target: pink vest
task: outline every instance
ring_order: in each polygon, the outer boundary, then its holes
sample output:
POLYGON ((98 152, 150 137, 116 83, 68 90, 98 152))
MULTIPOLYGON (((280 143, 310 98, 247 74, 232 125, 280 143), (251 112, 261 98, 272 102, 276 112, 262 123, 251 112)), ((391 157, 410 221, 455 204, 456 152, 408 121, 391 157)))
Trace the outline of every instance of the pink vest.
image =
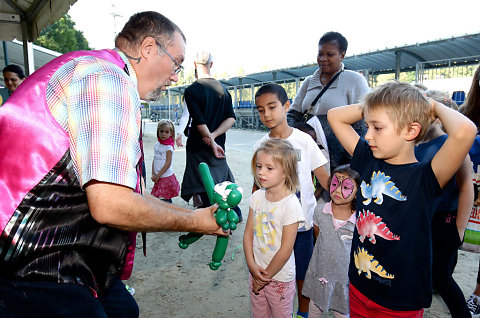
MULTIPOLYGON (((60 235, 57 231, 64 230, 60 227, 50 234, 51 224, 42 223, 41 219, 33 221, 34 213, 19 211, 28 211, 28 207, 21 207, 26 202, 32 202, 32 189, 40 193, 39 185, 49 185, 48 177, 69 154, 69 137, 67 132, 63 130, 49 111, 45 98, 47 85, 51 77, 61 66, 75 58, 83 56, 92 56, 110 61, 123 70, 125 64, 119 54, 112 50, 102 50, 98 51, 78 51, 65 54, 53 60, 27 78, 0 109, 0 229, 2 233, 0 237, 0 270, 7 268, 13 276, 28 277, 38 271, 27 262, 33 257, 43 257, 42 250, 50 257, 61 249, 61 244, 57 244, 60 248, 53 250, 57 242, 52 239, 60 235), (25 245, 37 242, 37 246, 28 252, 21 249, 16 239, 19 233, 25 236, 25 245), (35 237, 26 235, 26 231, 36 230, 35 237), (25 253, 24 260, 20 255, 15 259, 15 255, 25 253), (22 271, 13 268, 24 266, 22 271)), ((97 224, 100 232, 111 231, 110 236, 104 235, 107 242, 110 237, 115 237, 111 242, 112 253, 123 258, 122 270, 116 265, 111 266, 122 272, 122 279, 129 278, 133 264, 133 258, 135 243, 135 235, 104 227, 97 224), (130 245, 127 252, 126 244, 130 245), (116 248, 119 244, 121 249, 116 248)), ((93 283, 83 282, 95 290, 107 286, 109 282, 98 282, 93 279, 93 283)), ((70 268, 61 271, 69 273, 63 281, 69 282, 70 268)), ((79 255, 87 259, 95 259, 95 253, 91 255, 79 255)), ((78 200, 78 204, 88 210, 86 203, 78 200)), ((92 276, 103 270, 93 269, 92 276)), ((76 239, 72 238, 71 246, 76 246, 76 239)), ((60 273, 51 273, 47 275, 51 278, 60 273)), ((86 196, 79 192, 79 196, 86 201, 86 196)), ((53 214, 42 211, 42 216, 53 214)), ((65 161, 65 170, 71 169, 65 161)), ((68 255, 74 260, 78 255, 68 255)), ((60 263, 64 258, 54 259, 60 263)), ((95 232, 91 237, 98 237, 95 232)), ((69 224, 65 228, 73 226, 69 224)), ((53 262, 49 260, 44 263, 53 262)))

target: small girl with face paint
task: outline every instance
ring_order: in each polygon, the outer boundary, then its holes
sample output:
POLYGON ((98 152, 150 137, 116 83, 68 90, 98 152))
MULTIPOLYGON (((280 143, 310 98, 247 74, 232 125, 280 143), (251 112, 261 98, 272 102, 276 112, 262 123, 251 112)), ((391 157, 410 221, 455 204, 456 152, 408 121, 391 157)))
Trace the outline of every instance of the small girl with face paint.
POLYGON ((322 313, 332 310, 335 317, 348 317, 349 310, 348 301, 349 288, 348 283, 348 272, 350 253, 355 223, 355 204, 356 194, 360 180, 359 174, 347 165, 336 167, 329 180, 329 189, 331 201, 316 207, 314 215, 314 234, 316 241, 313 253, 306 274, 302 292, 305 297, 310 297, 309 313, 308 318, 321 317, 322 313))

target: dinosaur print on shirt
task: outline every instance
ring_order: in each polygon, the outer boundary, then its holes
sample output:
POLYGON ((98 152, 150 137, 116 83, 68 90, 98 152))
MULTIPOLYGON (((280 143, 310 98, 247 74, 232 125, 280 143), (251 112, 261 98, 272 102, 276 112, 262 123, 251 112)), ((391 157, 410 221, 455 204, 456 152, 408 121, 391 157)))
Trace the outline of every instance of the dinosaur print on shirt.
POLYGON ((407 199, 395 185, 392 181, 390 181, 391 176, 386 176, 384 172, 376 172, 374 171, 372 175, 370 185, 363 180, 360 187, 362 195, 366 200, 362 204, 366 205, 370 204, 371 200, 374 199, 374 202, 380 205, 383 203, 383 195, 386 195, 396 200, 401 201, 406 201, 407 199))
POLYGON ((371 272, 375 273, 381 277, 389 279, 393 279, 394 275, 388 273, 378 261, 374 259, 375 258, 371 255, 367 253, 369 252, 362 247, 358 247, 357 251, 354 252, 354 259, 355 265, 358 270, 359 276, 363 272, 365 272, 365 276, 369 279, 372 277, 371 272))
POLYGON ((383 238, 387 240, 400 240, 399 236, 392 233, 384 222, 382 222, 382 218, 376 215, 368 210, 363 210, 361 213, 360 211, 357 220, 356 225, 360 240, 363 244, 365 238, 369 237, 370 243, 375 244, 376 242, 375 234, 376 235, 383 238))

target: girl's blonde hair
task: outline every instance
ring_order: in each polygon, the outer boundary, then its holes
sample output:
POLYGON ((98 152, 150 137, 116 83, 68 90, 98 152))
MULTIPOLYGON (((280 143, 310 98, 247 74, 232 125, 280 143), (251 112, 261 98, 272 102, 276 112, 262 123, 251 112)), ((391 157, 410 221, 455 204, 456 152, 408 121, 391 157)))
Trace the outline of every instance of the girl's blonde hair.
POLYGON ((269 139, 261 144, 260 146, 255 152, 252 158, 251 165, 252 173, 253 173, 256 185, 261 189, 261 184, 256 173, 256 164, 258 153, 263 152, 271 156, 274 164, 283 169, 285 176, 285 187, 292 193, 296 192, 299 182, 297 171, 297 156, 295 151, 289 142, 281 139, 269 139))
POLYGON ((175 129, 173 124, 174 123, 169 120, 165 119, 161 119, 158 123, 157 128, 157 138, 159 138, 160 130, 161 128, 166 126, 170 129, 171 135, 172 138, 175 139, 175 129))

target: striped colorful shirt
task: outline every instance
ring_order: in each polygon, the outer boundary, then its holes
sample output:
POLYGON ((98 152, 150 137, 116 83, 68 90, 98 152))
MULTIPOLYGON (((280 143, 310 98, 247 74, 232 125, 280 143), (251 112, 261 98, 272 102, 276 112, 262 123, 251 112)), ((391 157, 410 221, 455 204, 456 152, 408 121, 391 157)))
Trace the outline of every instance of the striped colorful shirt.
POLYGON ((69 135, 71 156, 74 163, 74 169, 82 187, 92 179, 99 181, 123 185, 135 189, 137 182, 136 166, 141 156, 141 147, 139 141, 141 125, 141 108, 137 87, 137 78, 134 70, 123 52, 117 51, 126 64, 129 74, 112 63, 92 56, 85 56, 71 60, 58 69, 52 76, 48 84, 46 93, 47 105, 50 111, 59 124, 69 135))

